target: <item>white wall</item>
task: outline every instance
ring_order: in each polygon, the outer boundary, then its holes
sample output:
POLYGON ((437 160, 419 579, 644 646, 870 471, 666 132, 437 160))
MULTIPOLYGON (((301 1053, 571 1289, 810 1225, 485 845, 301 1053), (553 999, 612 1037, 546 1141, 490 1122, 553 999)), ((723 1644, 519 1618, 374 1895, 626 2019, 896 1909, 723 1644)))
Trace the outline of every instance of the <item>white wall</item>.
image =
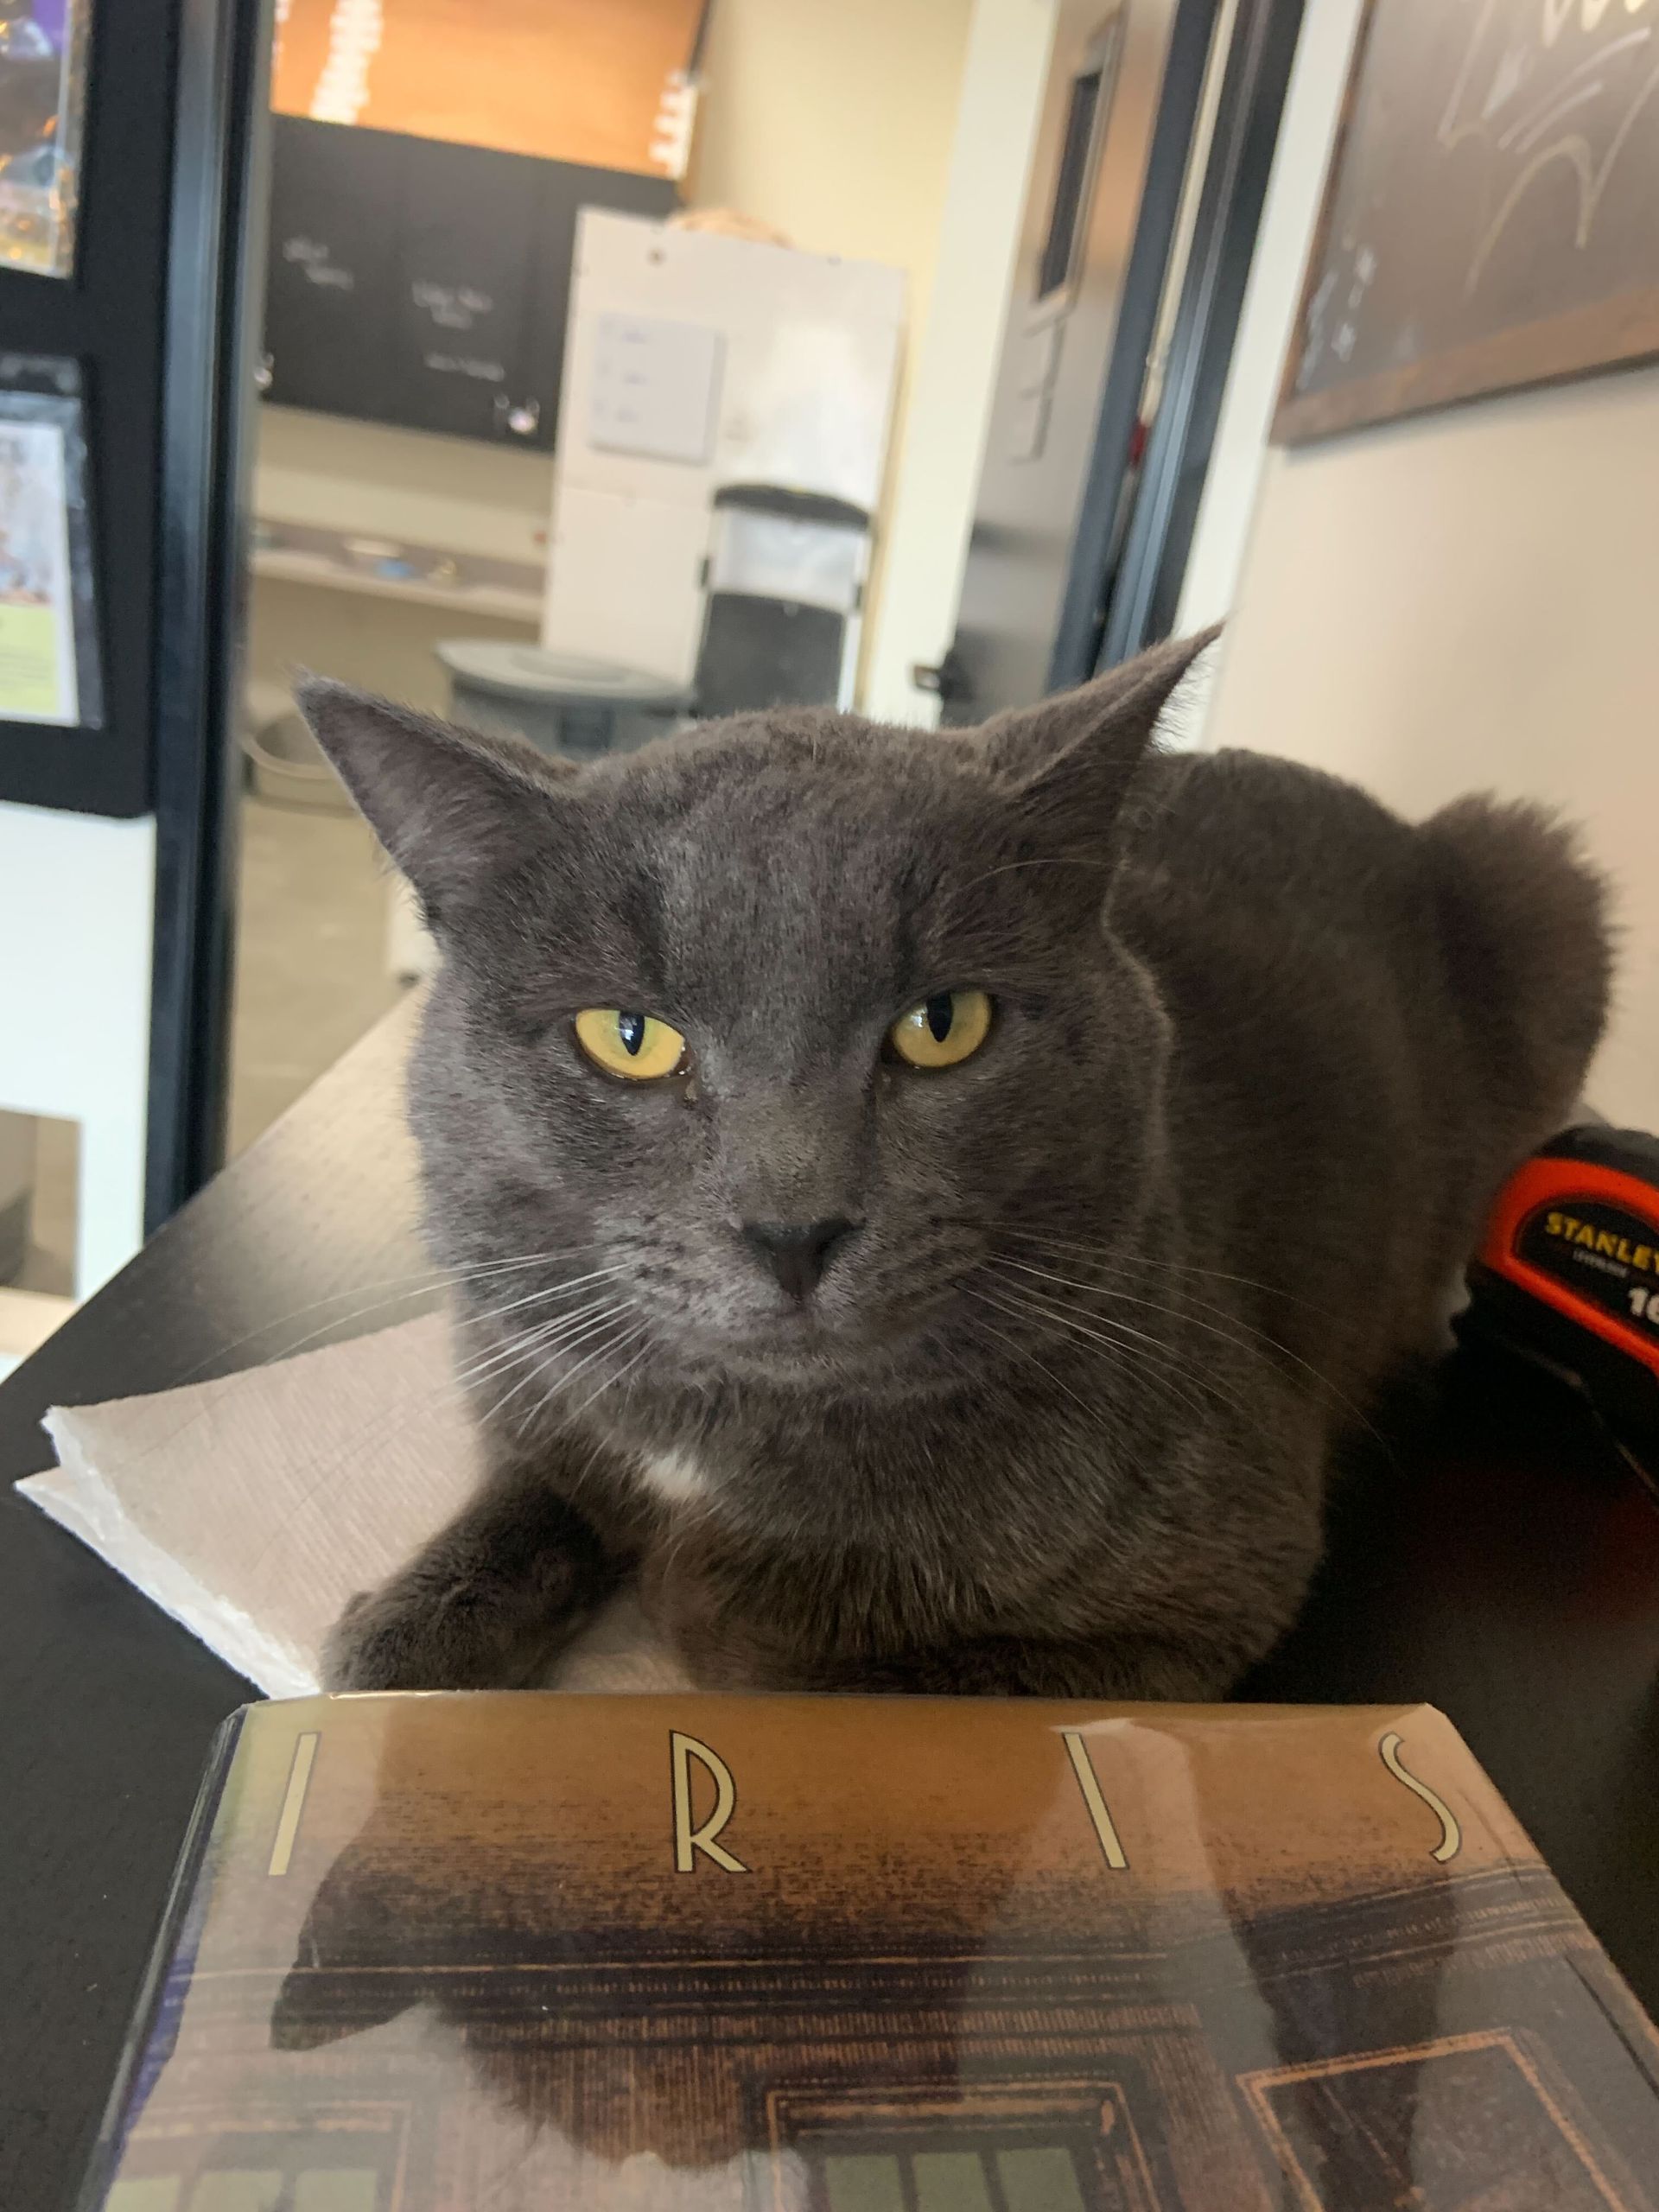
POLYGON ((1268 457, 1236 609, 1224 649, 1208 733, 1215 743, 1262 747, 1350 776, 1414 816, 1475 787, 1541 798, 1581 821, 1592 851, 1616 880, 1624 937, 1618 1014, 1590 1089, 1593 1103, 1613 1118, 1659 1126, 1659 370, 1647 369, 1507 396, 1268 457))
POLYGON ((76 1295, 86 1296, 124 1264, 142 1242, 156 832, 151 818, 117 821, 0 803, 0 1109, 73 1121, 79 1128, 75 1276, 76 1295))

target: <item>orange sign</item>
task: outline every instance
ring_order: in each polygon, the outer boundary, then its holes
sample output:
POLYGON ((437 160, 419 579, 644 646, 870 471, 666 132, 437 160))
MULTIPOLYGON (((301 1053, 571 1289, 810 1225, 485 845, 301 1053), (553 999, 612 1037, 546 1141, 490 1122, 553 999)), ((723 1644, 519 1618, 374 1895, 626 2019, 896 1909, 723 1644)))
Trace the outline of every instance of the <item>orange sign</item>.
POLYGON ((677 176, 683 171, 692 102, 686 80, 705 0, 279 0, 271 105, 282 113, 626 171, 677 176))

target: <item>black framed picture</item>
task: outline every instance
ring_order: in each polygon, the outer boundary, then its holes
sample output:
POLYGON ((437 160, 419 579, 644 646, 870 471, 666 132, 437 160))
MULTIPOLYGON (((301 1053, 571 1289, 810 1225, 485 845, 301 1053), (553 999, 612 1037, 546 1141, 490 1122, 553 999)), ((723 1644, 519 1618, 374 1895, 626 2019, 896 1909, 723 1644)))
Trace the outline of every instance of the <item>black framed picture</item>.
POLYGON ((92 0, 0 0, 0 264, 66 280, 73 275, 92 0))
POLYGON ((103 725, 103 694, 92 524, 89 512, 87 437, 80 369, 73 359, 0 353, 0 721, 94 730, 103 725))
POLYGON ((1274 427, 1275 441, 1290 445, 1500 391, 1560 380, 1659 357, 1659 0, 1368 0, 1274 427))

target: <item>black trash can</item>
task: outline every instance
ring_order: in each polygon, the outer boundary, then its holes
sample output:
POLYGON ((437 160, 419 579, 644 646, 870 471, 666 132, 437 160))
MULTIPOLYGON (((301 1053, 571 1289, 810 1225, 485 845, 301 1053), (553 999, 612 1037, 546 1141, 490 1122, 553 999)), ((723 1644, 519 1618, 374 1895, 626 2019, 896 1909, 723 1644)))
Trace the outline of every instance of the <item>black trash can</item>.
POLYGON ((728 484, 714 495, 710 547, 705 567, 705 614, 694 686, 697 714, 707 718, 791 705, 852 706, 858 658, 865 586, 870 558, 870 517, 863 509, 828 495, 798 493, 776 485, 728 484))
POLYGON ((439 642, 436 654, 449 674, 452 711, 456 721, 486 732, 518 734, 547 753, 583 760, 634 748, 675 729, 689 710, 685 692, 658 677, 612 661, 499 640, 455 639, 439 642))

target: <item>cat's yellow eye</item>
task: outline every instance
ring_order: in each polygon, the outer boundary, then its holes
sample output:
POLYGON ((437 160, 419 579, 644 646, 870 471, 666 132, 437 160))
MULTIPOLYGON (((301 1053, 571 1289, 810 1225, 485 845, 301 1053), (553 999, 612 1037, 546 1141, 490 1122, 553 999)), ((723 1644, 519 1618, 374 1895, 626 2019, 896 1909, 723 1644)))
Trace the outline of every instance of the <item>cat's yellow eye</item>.
POLYGON ((667 1024, 639 1012, 611 1008, 585 1008, 576 1014, 574 1026, 578 1042, 588 1058, 609 1074, 636 1081, 651 1081, 671 1076, 683 1066, 687 1051, 684 1037, 667 1024))
POLYGON ((992 1012, 990 998, 981 989, 967 989, 937 994, 910 1010, 888 1032, 892 1049, 908 1065, 925 1071, 948 1068, 968 1059, 982 1046, 991 1027, 992 1012))

